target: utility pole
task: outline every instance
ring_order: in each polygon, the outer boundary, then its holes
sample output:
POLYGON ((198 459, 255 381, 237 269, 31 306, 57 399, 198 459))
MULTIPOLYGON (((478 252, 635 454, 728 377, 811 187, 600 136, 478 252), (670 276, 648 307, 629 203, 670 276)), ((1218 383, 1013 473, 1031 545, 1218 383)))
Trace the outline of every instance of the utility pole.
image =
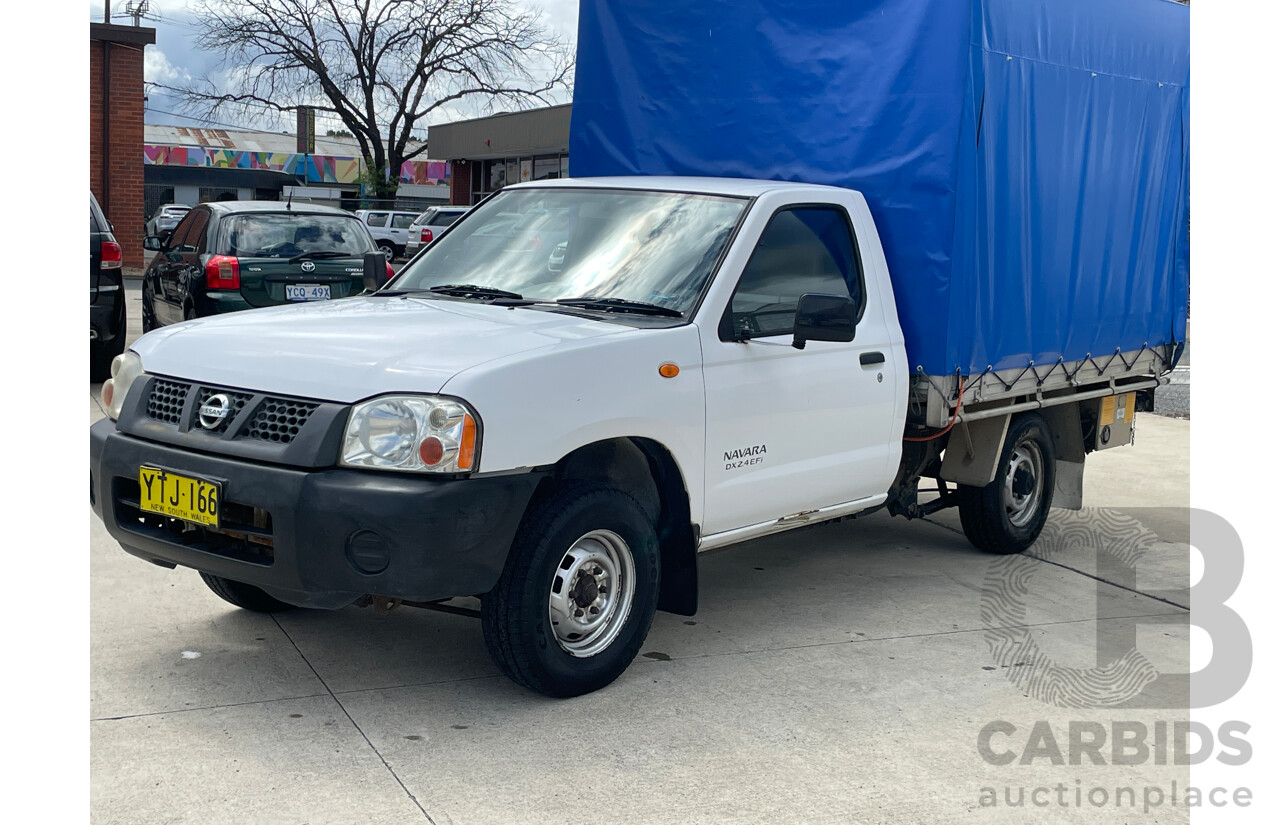
POLYGON ((140 20, 149 10, 149 0, 130 0, 126 5, 126 13, 134 18, 134 27, 140 27, 140 20))

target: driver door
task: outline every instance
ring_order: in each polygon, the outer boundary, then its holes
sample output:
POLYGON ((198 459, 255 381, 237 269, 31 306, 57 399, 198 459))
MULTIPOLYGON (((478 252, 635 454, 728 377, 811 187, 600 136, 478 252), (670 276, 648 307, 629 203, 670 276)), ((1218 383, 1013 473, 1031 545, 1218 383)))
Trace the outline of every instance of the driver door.
POLYGON ((705 536, 883 494, 892 443, 896 385, 889 333, 881 307, 870 305, 851 221, 843 207, 825 204, 785 207, 772 214, 715 329, 702 329, 707 419, 705 536), (803 350, 794 348, 792 329, 799 297, 807 293, 849 296, 860 309, 854 342, 809 341, 803 350))

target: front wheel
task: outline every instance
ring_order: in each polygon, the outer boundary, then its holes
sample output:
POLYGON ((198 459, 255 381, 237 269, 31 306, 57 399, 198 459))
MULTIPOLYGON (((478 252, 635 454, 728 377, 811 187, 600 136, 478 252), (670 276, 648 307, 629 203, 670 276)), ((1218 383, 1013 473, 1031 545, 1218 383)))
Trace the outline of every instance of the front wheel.
POLYGON ((294 606, 276 599, 258 587, 211 574, 201 572, 200 576, 211 591, 230 604, 255 612, 274 613, 294 609, 294 606))
POLYGON ((994 481, 983 487, 959 486, 959 515, 965 535, 975 547, 996 554, 1018 554, 1033 544, 1043 528, 1050 509, 1056 479, 1052 438, 1045 420, 1037 414, 1025 414, 1011 420, 994 481))
POLYGON ((656 608, 660 570, 658 543, 654 528, 637 502, 627 494, 598 484, 570 481, 534 505, 525 518, 498 583, 483 599, 482 622, 487 649, 502 671, 520 685, 549 696, 564 697, 582 695, 610 684, 630 665, 648 633, 656 608))

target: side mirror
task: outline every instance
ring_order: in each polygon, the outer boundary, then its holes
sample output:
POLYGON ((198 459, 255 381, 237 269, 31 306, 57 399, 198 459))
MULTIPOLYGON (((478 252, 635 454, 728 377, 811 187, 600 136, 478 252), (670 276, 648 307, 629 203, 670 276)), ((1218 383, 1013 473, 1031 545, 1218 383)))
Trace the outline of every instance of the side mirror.
POLYGON ((363 281, 366 292, 375 292, 388 282, 387 261, 383 254, 379 251, 365 254, 363 261, 363 281))
POLYGON ((160 251, 164 245, 161 236, 147 236, 143 242, 143 249, 151 251, 160 251))
POLYGON ((850 297, 807 293, 800 297, 795 317, 793 346, 798 349, 804 349, 807 341, 850 342, 854 340, 857 320, 857 306, 850 297))

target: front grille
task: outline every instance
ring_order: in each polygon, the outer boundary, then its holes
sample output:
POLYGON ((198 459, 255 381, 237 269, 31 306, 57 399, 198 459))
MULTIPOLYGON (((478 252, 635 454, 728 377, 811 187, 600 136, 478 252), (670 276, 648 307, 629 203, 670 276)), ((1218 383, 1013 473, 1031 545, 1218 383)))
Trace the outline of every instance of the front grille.
POLYGON ((286 444, 292 441, 314 411, 318 408, 319 404, 288 399, 268 397, 260 404, 243 433, 245 437, 277 443, 286 444))
POLYGON ((191 427, 196 427, 213 434, 225 433, 244 407, 253 398, 250 394, 234 392, 207 387, 201 387, 198 392, 196 402, 193 408, 191 427), (214 428, 205 428, 200 422, 200 409, 210 397, 217 394, 222 394, 230 400, 229 414, 214 428))
POLYGON ((348 408, 338 403, 299 399, 193 381, 152 376, 134 404, 127 404, 116 426, 123 432, 143 439, 190 449, 295 466, 316 467, 332 465, 332 430, 343 427, 348 408), (212 427, 206 428, 201 421, 201 406, 228 410, 225 418, 217 420, 215 415, 204 416, 212 427))
POLYGON ((189 384, 158 379, 152 383, 147 405, 147 414, 149 418, 171 424, 178 424, 181 419, 181 412, 185 398, 190 388, 189 384))

